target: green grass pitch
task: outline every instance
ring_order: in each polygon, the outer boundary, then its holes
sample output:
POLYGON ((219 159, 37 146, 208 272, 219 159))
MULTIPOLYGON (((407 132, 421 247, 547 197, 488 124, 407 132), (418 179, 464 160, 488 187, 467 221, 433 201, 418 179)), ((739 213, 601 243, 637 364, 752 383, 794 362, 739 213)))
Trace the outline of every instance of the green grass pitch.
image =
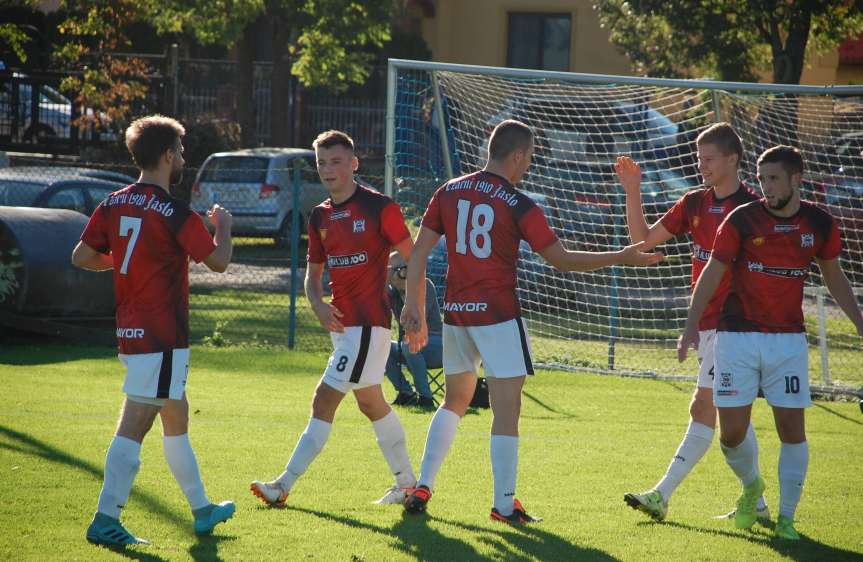
MULTIPOLYGON (((812 459, 796 525, 805 538, 795 545, 773 541, 769 529, 756 526, 753 532, 736 531, 731 523, 710 518, 731 508, 739 489, 716 444, 673 496, 667 522, 655 524, 623 504, 623 493, 647 489, 662 475, 686 427, 691 387, 687 384, 544 371, 526 383, 523 401, 518 498, 545 522, 525 528, 512 528, 490 521, 491 471, 488 456, 489 410, 471 412, 463 419, 452 450, 441 471, 428 516, 404 516, 401 507, 372 505, 392 482, 370 425, 347 396, 326 448, 295 487, 286 510, 267 509, 247 491, 250 480, 271 478, 281 471, 309 415, 310 398, 326 359, 326 354, 238 348, 194 348, 188 389, 191 406, 191 435, 210 499, 237 501, 237 515, 208 538, 194 536, 188 507, 163 458, 158 422, 143 444, 142 467, 122 519, 132 532, 151 540, 153 545, 116 551, 90 545, 83 538, 100 489, 104 458, 121 404, 121 367, 111 349, 62 346, 0 347, 0 499, 0 560, 445 560, 582 560, 586 561, 735 560, 863 560, 863 501, 859 451, 863 438, 863 416, 855 402, 819 402, 806 413, 812 459)), ((778 442, 767 403, 757 402, 753 419, 760 443, 761 468, 768 485, 766 496, 774 517, 778 509, 778 442)), ((418 465, 431 414, 401 407, 411 458, 418 465)))

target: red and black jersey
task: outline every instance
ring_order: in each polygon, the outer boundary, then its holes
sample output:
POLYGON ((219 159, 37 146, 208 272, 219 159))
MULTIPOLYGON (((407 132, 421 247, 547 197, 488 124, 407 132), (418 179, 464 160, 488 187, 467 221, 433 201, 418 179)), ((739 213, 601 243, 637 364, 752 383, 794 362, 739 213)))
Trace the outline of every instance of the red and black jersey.
POLYGON ((189 296, 188 261, 190 256, 197 262, 204 260, 215 250, 215 244, 201 217, 191 210, 187 203, 173 197, 161 187, 150 184, 136 183, 110 195, 95 209, 80 239, 94 250, 112 255, 115 291, 117 332, 120 354, 152 353, 188 347, 189 334, 188 303, 189 296))
POLYGON ((740 207, 730 214, 719 228, 714 246, 713 257, 731 267, 732 287, 722 308, 718 330, 742 332, 796 333, 805 331, 802 307, 804 282, 808 276, 813 259, 830 260, 840 256, 841 240, 837 223, 829 214, 811 203, 802 200, 799 211, 793 217, 781 218, 770 214, 761 200, 740 207))
POLYGON ((535 251, 542 251, 557 241, 557 236, 548 225, 543 212, 531 199, 514 188, 505 178, 486 171, 482 171, 451 180, 438 189, 429 204, 422 221, 422 225, 446 237, 448 264, 444 310, 445 322, 452 325, 474 326, 494 324, 516 318, 520 313, 516 292, 518 251, 520 240, 525 239, 535 251))
MULTIPOLYGON (((723 198, 717 198, 713 188, 702 188, 686 193, 660 220, 662 225, 671 233, 675 235, 690 234, 692 238, 692 273, 691 286, 693 290, 711 255, 717 230, 729 213, 739 206, 759 199, 748 187, 741 183, 738 189, 732 194, 723 198)), ((718 324, 721 306, 725 299, 731 286, 730 273, 726 273, 704 313, 699 324, 699 330, 715 329, 718 324)))
POLYGON ((335 205, 330 198, 314 208, 309 219, 308 261, 312 263, 326 263, 330 273, 330 286, 332 293, 332 304, 344 315, 339 319, 344 326, 390 326, 390 306, 386 287, 388 259, 391 248, 410 236, 399 206, 388 197, 358 184, 355 193, 344 202, 335 205))

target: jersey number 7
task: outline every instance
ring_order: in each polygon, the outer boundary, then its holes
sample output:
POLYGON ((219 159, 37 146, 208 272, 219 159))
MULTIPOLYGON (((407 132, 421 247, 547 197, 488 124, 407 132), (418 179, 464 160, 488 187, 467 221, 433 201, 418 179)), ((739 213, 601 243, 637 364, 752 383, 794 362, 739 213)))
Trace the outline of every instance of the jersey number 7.
POLYGON ((128 237, 131 233, 131 237, 127 245, 125 255, 120 270, 120 274, 127 275, 129 262, 139 236, 142 222, 142 218, 123 216, 120 217, 119 235, 122 237, 128 237))

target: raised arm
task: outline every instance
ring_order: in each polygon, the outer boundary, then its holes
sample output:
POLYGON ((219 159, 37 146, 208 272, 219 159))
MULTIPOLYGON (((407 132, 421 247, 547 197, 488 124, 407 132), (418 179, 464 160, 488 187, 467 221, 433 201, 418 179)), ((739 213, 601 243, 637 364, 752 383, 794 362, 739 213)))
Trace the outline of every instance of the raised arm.
POLYGON ((669 240, 673 235, 658 221, 651 226, 648 225, 644 216, 641 191, 641 170, 639 165, 628 156, 619 156, 614 167, 625 193, 626 199, 626 217, 630 238, 633 243, 645 242, 644 250, 649 250, 669 240))
POLYGON ((696 284, 692 297, 684 331, 678 340, 677 348, 679 361, 683 362, 686 358, 689 347, 697 347, 699 339, 698 325, 706 307, 717 289, 728 266, 723 262, 711 257, 696 284))
POLYGON ((644 243, 640 243, 629 246, 617 251, 599 252, 570 251, 563 247, 562 243, 558 240, 538 253, 551 265, 562 271, 590 271, 612 265, 623 265, 646 266, 660 262, 664 257, 662 253, 643 253, 644 243))
POLYGON ((212 271, 221 273, 225 271, 230 263, 232 255, 232 237, 231 233, 232 217, 228 211, 219 205, 214 205, 212 209, 207 213, 208 218, 215 228, 214 241, 216 249, 202 262, 212 271))
POLYGON ((863 317, 858 303, 851 286, 839 263, 839 259, 836 258, 828 260, 816 260, 822 273, 823 282, 842 310, 855 326, 859 336, 863 339, 863 317))

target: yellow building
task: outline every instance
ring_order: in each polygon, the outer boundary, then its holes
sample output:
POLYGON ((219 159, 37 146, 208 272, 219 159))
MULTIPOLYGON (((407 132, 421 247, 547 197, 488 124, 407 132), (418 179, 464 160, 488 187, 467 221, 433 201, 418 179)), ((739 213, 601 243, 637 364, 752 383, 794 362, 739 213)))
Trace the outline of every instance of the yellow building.
MULTIPOLYGON (((414 14, 420 17, 422 34, 432 52, 432 61, 505 67, 521 67, 617 75, 632 75, 631 62, 610 43, 608 31, 600 27, 598 18, 592 6, 595 0, 412 0, 414 14)), ((842 60, 838 51, 825 55, 811 57, 801 79, 801 84, 838 84, 863 83, 863 65, 842 60)), ((771 79, 769 69, 765 69, 763 82, 771 79)))

